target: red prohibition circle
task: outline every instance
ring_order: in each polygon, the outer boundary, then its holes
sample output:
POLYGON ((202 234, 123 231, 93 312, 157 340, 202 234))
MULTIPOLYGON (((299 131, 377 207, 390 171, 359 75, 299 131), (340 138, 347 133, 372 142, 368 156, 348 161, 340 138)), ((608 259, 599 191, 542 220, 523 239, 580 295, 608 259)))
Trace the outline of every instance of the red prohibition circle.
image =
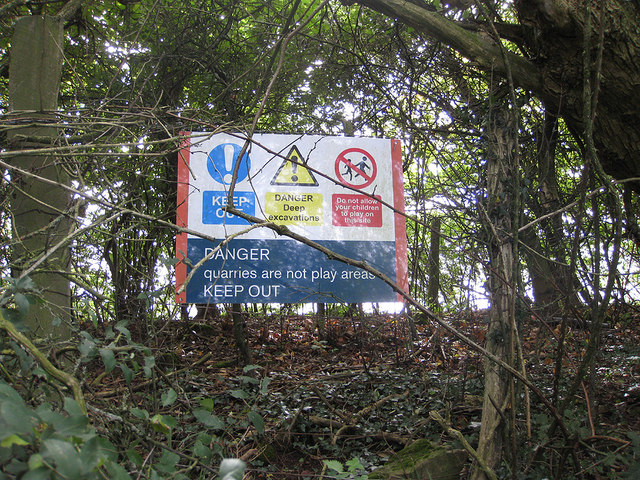
POLYGON ((335 173, 338 180, 345 185, 349 186, 356 189, 362 189, 372 184, 376 177, 377 173, 377 165, 373 157, 365 150, 358 148, 351 148, 345 150, 338 155, 335 162, 335 173), (356 164, 352 163, 346 156, 351 153, 358 153, 363 156, 363 160, 356 164), (353 176, 363 178, 365 183, 353 183, 353 176), (366 165, 365 159, 370 161, 371 165, 371 172, 368 174, 365 167, 366 165), (339 170, 343 165, 348 168, 344 173, 339 170), (343 176, 350 174, 349 181, 343 176))

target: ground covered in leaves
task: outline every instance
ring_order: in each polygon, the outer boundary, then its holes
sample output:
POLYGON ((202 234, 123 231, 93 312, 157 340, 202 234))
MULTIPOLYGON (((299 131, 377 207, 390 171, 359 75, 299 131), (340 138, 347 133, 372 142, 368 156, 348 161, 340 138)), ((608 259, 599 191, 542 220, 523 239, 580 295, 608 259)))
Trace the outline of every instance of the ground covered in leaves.
MULTIPOLYGON (((202 464, 215 468, 221 457, 242 457, 248 464, 246 479, 358 478, 384 463, 391 454, 416 439, 427 438, 440 443, 455 443, 428 414, 437 411, 475 447, 479 431, 483 382, 483 359, 458 339, 416 317, 417 338, 413 338, 407 316, 374 315, 327 319, 326 338, 320 339, 312 316, 246 314, 246 329, 253 357, 250 366, 238 364, 231 320, 225 316, 204 321, 172 322, 153 333, 154 343, 144 355, 124 349, 111 360, 97 357, 86 365, 88 400, 95 426, 106 433, 117 448, 125 451, 133 470, 142 471, 155 457, 157 470, 180 471, 192 478, 208 478, 202 464), (171 460, 158 456, 162 445, 170 447, 171 460), (342 465, 348 476, 326 466, 342 465)), ((541 478, 555 474, 561 461, 571 465, 565 478, 620 478, 638 468, 640 452, 640 312, 631 308, 610 318, 601 340, 600 353, 577 399, 564 416, 572 439, 546 436, 552 417, 533 395, 531 399, 531 437, 527 433, 523 388, 518 387, 517 434, 507 453, 502 479, 516 471, 514 478, 541 478)), ((562 362, 557 362, 560 325, 526 318, 521 326, 527 375, 556 405, 576 371, 588 339, 588 325, 570 322, 563 343, 562 362)), ((481 344, 486 326, 486 312, 448 315, 447 322, 481 344)))

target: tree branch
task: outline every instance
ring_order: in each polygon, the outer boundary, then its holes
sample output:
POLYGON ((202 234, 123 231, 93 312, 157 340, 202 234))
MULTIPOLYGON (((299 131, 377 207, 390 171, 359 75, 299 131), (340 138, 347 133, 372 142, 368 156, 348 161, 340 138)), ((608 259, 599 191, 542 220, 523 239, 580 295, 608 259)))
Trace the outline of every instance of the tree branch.
POLYGON ((75 15, 76 11, 80 9, 85 0, 69 0, 60 10, 55 16, 58 19, 64 22, 69 21, 75 15))
MULTIPOLYGON (((408 0, 355 0, 359 4, 398 20, 433 38, 448 45, 470 60, 478 63, 482 69, 491 71, 506 77, 507 69, 499 46, 485 38, 463 28, 454 22, 427 8, 428 4, 414 3, 408 0)), ((537 67, 523 57, 507 52, 506 56, 509 63, 514 82, 517 86, 530 90, 538 94, 542 94, 542 77, 537 67)), ((346 1, 342 1, 347 4, 353 4, 354 0, 346 1)))
POLYGON ((0 328, 6 331, 9 336, 31 354, 47 373, 57 380, 66 385, 72 392, 75 400, 83 413, 87 415, 87 408, 79 381, 72 375, 59 369, 49 361, 49 360, 26 336, 17 330, 15 326, 0 313, 0 328))

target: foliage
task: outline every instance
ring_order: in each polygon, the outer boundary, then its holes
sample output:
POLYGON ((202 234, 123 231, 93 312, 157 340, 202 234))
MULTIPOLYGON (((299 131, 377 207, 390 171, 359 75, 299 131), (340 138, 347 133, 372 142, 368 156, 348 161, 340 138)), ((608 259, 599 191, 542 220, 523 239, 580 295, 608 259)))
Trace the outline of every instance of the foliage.
MULTIPOLYGON (((309 323, 288 324, 293 306, 274 307, 250 340, 257 352, 256 364, 238 371, 228 359, 205 357, 221 347, 202 338, 226 339, 222 330, 186 322, 192 313, 174 304, 176 157, 182 131, 253 131, 289 132, 397 137, 403 141, 411 294, 419 302, 426 301, 428 280, 425 270, 434 216, 442 220, 439 301, 447 322, 483 343, 487 315, 467 312, 488 306, 489 247, 494 236, 487 212, 487 125, 495 105, 506 101, 517 115, 518 167, 512 193, 521 199, 510 235, 519 246, 517 330, 528 348, 522 367, 549 396, 571 434, 586 441, 574 473, 590 468, 605 476, 609 463, 637 471, 638 437, 628 434, 620 452, 590 433, 581 391, 599 400, 598 382, 624 384, 634 375, 626 363, 638 352, 624 350, 625 376, 603 368, 607 351, 595 348, 610 340, 596 328, 603 321, 633 334, 640 285, 633 216, 621 218, 616 207, 620 198, 627 212, 638 212, 638 195, 615 185, 618 197, 601 189, 611 183, 587 164, 581 137, 528 92, 514 88, 404 24, 361 7, 329 2, 313 17, 319 2, 310 0, 87 1, 65 27, 65 58, 57 123, 60 135, 53 147, 57 164, 71 174, 76 224, 67 241, 74 249, 69 277, 73 285, 73 343, 46 352, 75 374, 92 400, 91 423, 80 417, 72 400, 59 399, 59 386, 19 344, 2 335, 2 467, 12 476, 30 469, 33 478, 72 476, 211 477, 213 465, 250 445, 265 451, 249 466, 270 469, 266 444, 272 433, 290 425, 295 436, 287 446, 302 452, 319 452, 338 478, 364 476, 377 459, 371 444, 332 443, 333 427, 317 427, 306 407, 312 402, 315 415, 331 418, 334 413, 311 386, 295 383, 301 366, 281 363, 299 347, 313 346, 319 372, 352 357, 347 386, 322 377, 322 394, 336 400, 364 436, 388 428, 434 437, 440 433, 422 422, 431 408, 457 413, 457 406, 471 410, 458 429, 477 422, 478 407, 466 402, 482 390, 482 371, 465 344, 429 324, 431 317, 408 309, 418 336, 404 335, 408 316, 389 319, 389 367, 358 309, 340 305, 328 308, 327 338, 308 340, 309 323), (407 400, 380 405, 373 414, 361 413, 369 403, 407 392, 407 400), (576 366, 594 351, 575 382, 576 366), (73 460, 68 465, 55 461, 67 453, 73 460), (170 343, 166 331, 180 339, 170 343)), ((12 246, 21 241, 12 234, 11 198, 19 184, 11 172, 12 146, 4 140, 0 153, 4 173, 0 188, 0 267, 2 274, 1 313, 17 325, 44 285, 35 286, 27 277, 13 278, 12 246)), ((569 439, 550 433, 553 421, 549 412, 534 404, 534 437, 516 428, 503 469, 515 469, 537 448, 528 476, 543 475, 564 456, 569 439)), ((59 2, 13 2, 11 8, 0 7, 0 135, 3 141, 16 125, 10 114, 7 83, 11 25, 20 14, 57 13, 59 2)), ((431 2, 433 10, 477 30, 488 17, 465 2, 431 2)), ((490 18, 517 21, 511 2, 483 2, 492 8, 490 18)), ((524 386, 517 384, 513 393, 519 422, 526 421, 524 386)), ((632 399, 619 395, 620 408, 634 409, 632 399)), ((477 432, 470 426, 464 434, 475 439, 477 432)), ((303 468, 319 466, 307 458, 303 468)), ((516 51, 515 38, 505 49, 516 51)))
POLYGON ((43 403, 36 408, 28 406, 18 392, 5 382, 0 380, 0 442, 0 470, 5 473, 0 474, 0 478, 47 479, 67 478, 82 479, 94 479, 101 478, 105 475, 115 479, 127 479, 131 478, 117 462, 118 454, 114 446, 107 440, 96 433, 95 429, 89 425, 89 420, 72 398, 64 398, 64 413, 56 410, 49 403, 43 403))
POLYGON ((366 480, 368 479, 368 475, 360 473, 364 471, 364 468, 357 457, 352 459, 347 461, 344 465, 340 462, 333 460, 323 460, 324 463, 327 468, 333 471, 336 479, 343 479, 366 480))

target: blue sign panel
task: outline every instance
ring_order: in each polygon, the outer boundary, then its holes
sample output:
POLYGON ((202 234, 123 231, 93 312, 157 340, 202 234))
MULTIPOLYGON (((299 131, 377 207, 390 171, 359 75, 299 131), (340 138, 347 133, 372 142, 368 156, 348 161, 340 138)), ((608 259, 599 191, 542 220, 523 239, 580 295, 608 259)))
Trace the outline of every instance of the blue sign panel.
MULTIPOLYGON (((323 303, 377 301, 381 298, 393 297, 394 293, 390 286, 366 271, 329 259, 322 253, 294 240, 251 240, 235 239, 214 251, 218 244, 198 238, 189 238, 187 256, 195 263, 207 255, 212 255, 211 259, 199 268, 188 284, 186 299, 187 303, 237 303, 263 301, 277 303, 319 302, 323 303)), ((392 278, 396 275, 395 248, 394 242, 374 242, 322 241, 322 245, 340 254, 358 257, 392 278)))
MULTIPOLYGON (((250 223, 238 216, 226 213, 223 209, 227 204, 227 194, 223 191, 204 191, 202 194, 203 203, 202 208, 202 224, 248 225, 250 223)), ((255 215, 255 194, 252 192, 234 192, 233 196, 234 206, 241 211, 253 216, 255 215)))

